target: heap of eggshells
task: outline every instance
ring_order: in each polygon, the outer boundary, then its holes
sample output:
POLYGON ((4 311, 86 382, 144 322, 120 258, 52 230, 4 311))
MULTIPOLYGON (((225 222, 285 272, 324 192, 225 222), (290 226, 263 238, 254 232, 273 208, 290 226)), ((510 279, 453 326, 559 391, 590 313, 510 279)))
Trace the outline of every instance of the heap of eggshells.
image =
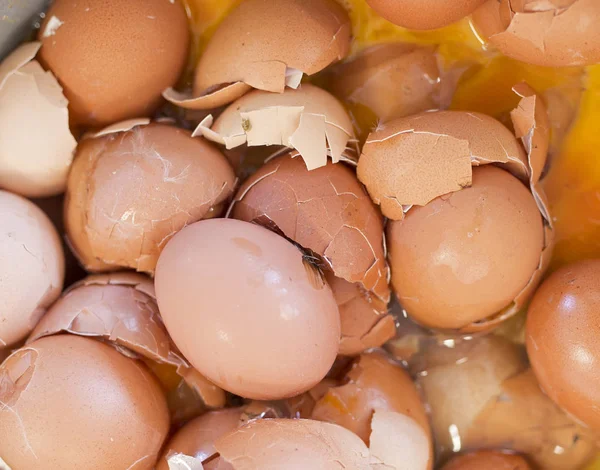
MULTIPOLYGON (((35 468, 142 469, 432 469, 435 438, 441 459, 453 450, 495 448, 522 453, 544 468, 576 468, 594 454, 593 438, 543 394, 515 346, 489 335, 452 350, 432 347, 410 367, 417 380, 379 348, 396 335, 396 321, 388 307, 393 291, 410 319, 445 336, 486 332, 516 314, 529 301, 549 262, 553 241, 552 221, 540 182, 546 163, 550 128, 544 103, 527 84, 514 84, 521 103, 511 114, 513 130, 485 115, 447 110, 456 78, 437 61, 434 48, 402 44, 377 45, 348 59, 352 28, 345 10, 332 0, 245 0, 222 22, 199 59, 190 89, 177 87, 188 57, 190 39, 185 9, 177 0, 54 0, 35 41, 21 45, 0 63, 0 316, 0 458, 14 470, 35 468), (89 275, 63 291, 66 257, 60 236, 45 213, 28 199, 63 194, 65 244, 89 275), (339 100, 371 109, 379 122, 363 143, 351 116, 339 100), (255 171, 241 183, 243 160, 252 147, 266 148, 255 171), (325 70, 337 98, 306 78, 325 70), (527 429, 528 416, 546 425, 527 429), (558 461, 553 446, 563 449, 558 461)), ((599 36, 593 20, 581 27, 583 11, 600 21, 596 0, 534 1, 482 0, 435 2, 369 0, 373 8, 396 24, 415 29, 435 29, 471 14, 481 33, 503 54, 535 64, 559 66, 599 62, 599 36)), ((466 454, 447 464, 446 470, 481 468, 531 468, 521 456, 487 451, 466 454)))

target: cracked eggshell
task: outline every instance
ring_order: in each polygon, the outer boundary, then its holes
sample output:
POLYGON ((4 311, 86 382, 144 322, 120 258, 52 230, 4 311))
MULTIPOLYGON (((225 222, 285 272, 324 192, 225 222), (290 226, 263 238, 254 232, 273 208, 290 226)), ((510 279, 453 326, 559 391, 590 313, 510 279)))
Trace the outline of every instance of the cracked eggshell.
POLYGON ((438 456, 443 459, 453 452, 467 451, 489 448, 501 448, 528 455, 533 463, 541 468, 552 470, 579 470, 595 453, 594 440, 584 428, 574 422, 544 395, 526 364, 524 350, 505 339, 491 335, 468 341, 456 342, 453 347, 433 346, 425 349, 423 354, 414 361, 412 369, 424 393, 430 412, 438 456))
POLYGON ((334 470, 345 468, 356 470, 371 470, 369 451, 363 442, 353 433, 340 426, 311 420, 265 419, 254 421, 218 440, 215 445, 222 459, 231 464, 234 470, 254 470, 258 468, 262 470, 301 470, 305 469, 334 470))
POLYGON ((479 470, 483 468, 487 470, 532 470, 532 468, 522 456, 497 451, 491 451, 485 450, 466 454, 455 457, 442 468, 442 470, 479 470))
POLYGON ((600 4, 595 0, 489 0, 475 11, 472 18, 474 26, 479 30, 480 34, 501 52, 511 58, 536 65, 552 67, 592 65, 600 62, 600 30, 596 27, 600 19, 600 4))
POLYGON ((180 106, 192 109, 211 109, 234 101, 252 88, 273 92, 283 93, 286 85, 297 89, 303 74, 313 75, 332 63, 345 57, 349 50, 351 25, 345 9, 332 0, 246 0, 230 13, 220 25, 208 44, 196 68, 193 97, 167 90, 164 94, 166 98, 180 106))
POLYGON ((60 295, 63 285, 65 270, 65 260, 60 238, 52 223, 41 209, 26 199, 8 192, 0 190, 0 350, 7 346, 13 345, 26 337, 34 328, 45 311, 60 295))
POLYGON ((486 1, 484 0, 367 0, 367 3, 381 16, 391 22, 399 26, 410 29, 419 30, 429 30, 441 28, 457 21, 469 15, 486 1))
POLYGON ((69 128, 69 113, 67 109, 68 102, 64 96, 61 88, 52 73, 44 71, 40 65, 34 58, 40 46, 40 42, 25 43, 17 49, 0 64, 0 187, 27 197, 46 197, 62 193, 66 186, 68 172, 77 143, 69 128))
POLYGON ((384 215, 394 220, 401 220, 412 205, 425 205, 437 197, 460 190, 470 185, 472 181, 472 167, 492 163, 502 164, 517 176, 525 180, 528 175, 527 157, 513 134, 498 121, 484 114, 464 111, 440 111, 423 113, 382 124, 369 135, 361 154, 357 169, 358 178, 366 186, 373 201, 381 206, 384 215))
POLYGON ((341 278, 337 277, 331 272, 326 272, 326 279, 331 288, 339 308, 341 325, 341 337, 339 354, 351 356, 356 355, 370 348, 379 347, 395 336, 396 332, 395 321, 393 316, 389 314, 386 303, 371 293, 367 291, 358 283, 351 283, 341 278))
MULTIPOLYGON (((169 470, 168 458, 174 454, 181 454, 192 457, 200 462, 213 456, 216 452, 214 445, 215 441, 238 428, 242 414, 242 408, 233 408, 209 412, 189 422, 177 432, 165 446, 163 453, 157 465, 156 470, 169 470)), ((218 457, 204 465, 204 470, 225 470, 230 467, 218 457)))
POLYGON ((76 2, 69 0, 55 0, 47 13, 39 32, 39 39, 42 43, 40 58, 44 66, 54 73, 63 87, 69 102, 69 109, 75 122, 83 126, 102 126, 134 117, 151 115, 160 104, 162 91, 177 81, 187 61, 190 34, 186 13, 180 0, 133 0, 125 2, 118 0, 80 0, 76 2))
POLYGON ((177 373, 183 377, 209 407, 220 407, 225 405, 225 396, 224 391, 210 382, 193 369, 173 344, 160 317, 156 302, 153 281, 145 276, 135 273, 125 272, 105 275, 91 275, 69 288, 48 310, 29 337, 28 344, 42 337, 63 333, 68 333, 88 337, 97 337, 125 348, 137 355, 162 364, 168 364, 177 368, 177 373))
POLYGON ((352 104, 357 104, 368 107, 382 122, 441 107, 442 88, 443 84, 435 47, 422 47, 407 43, 386 43, 369 47, 347 62, 334 66, 330 76, 332 91, 340 98, 352 104))
POLYGON ((600 313, 600 260, 586 260, 562 268, 551 275, 536 292, 528 310, 526 329, 527 349, 533 369, 545 393, 555 402, 578 420, 596 431, 600 429, 600 395, 598 391, 600 376, 594 366, 600 358, 600 348, 598 332, 594 326, 600 313))
POLYGON ((428 469, 433 467, 433 446, 429 421, 420 393, 410 376, 400 365, 393 362, 383 352, 376 351, 365 353, 355 360, 339 386, 332 386, 316 403, 311 416, 312 419, 334 423, 342 426, 353 432, 369 445, 369 438, 373 416, 378 412, 391 411, 411 418, 421 430, 427 441, 428 469))
POLYGON ((159 308, 168 331, 179 349, 198 371, 226 390, 246 398, 259 399, 281 399, 297 395, 311 388, 324 378, 334 361, 339 347, 340 329, 338 309, 330 289, 314 266, 305 260, 300 250, 282 237, 258 225, 230 219, 211 219, 191 224, 175 235, 161 254, 156 272, 155 284, 159 308))
MULTIPOLYGON (((146 126, 136 126, 129 130, 81 140, 68 182, 65 207, 65 223, 67 236, 74 252, 87 270, 93 272, 115 270, 122 266, 149 273, 153 272, 160 252, 172 236, 183 227, 198 220, 219 215, 234 188, 235 176, 225 157, 203 139, 192 138, 189 132, 166 124, 152 123, 146 126)), ((125 123, 122 129, 128 129, 132 124, 125 123)))
POLYGON ((544 246, 544 226, 537 204, 528 189, 516 178, 505 171, 490 164, 473 170, 473 178, 471 186, 438 198, 422 207, 413 207, 402 221, 393 221, 388 227, 387 236, 392 277, 392 284, 400 302, 413 319, 426 327, 452 330, 468 329, 472 324, 491 318, 511 305, 516 297, 527 287, 538 267, 544 246))
POLYGON ((194 133, 225 146, 230 149, 246 144, 250 146, 273 145, 281 145, 297 149, 310 170, 326 165, 328 154, 334 163, 338 162, 347 148, 349 140, 354 138, 352 122, 343 105, 333 96, 324 90, 309 84, 303 84, 297 89, 287 89, 282 93, 272 93, 259 90, 255 90, 240 98, 225 109, 213 123, 211 115, 202 121, 194 133))
POLYGON ((388 269, 384 254, 383 229, 383 218, 350 168, 341 164, 330 164, 309 172, 302 160, 287 155, 270 160, 243 184, 235 197, 231 214, 234 218, 259 224, 278 231, 304 248, 310 250, 322 258, 323 264, 336 275, 352 283, 359 283, 385 303, 389 302, 388 269))
POLYGON ((4 405, 0 410, 0 454, 11 468, 37 468, 42 461, 45 470, 72 468, 100 469, 121 468, 152 469, 169 428, 169 416, 163 393, 155 379, 142 365, 100 342, 71 335, 57 335, 36 341, 12 354, 0 367, 0 400, 4 405))

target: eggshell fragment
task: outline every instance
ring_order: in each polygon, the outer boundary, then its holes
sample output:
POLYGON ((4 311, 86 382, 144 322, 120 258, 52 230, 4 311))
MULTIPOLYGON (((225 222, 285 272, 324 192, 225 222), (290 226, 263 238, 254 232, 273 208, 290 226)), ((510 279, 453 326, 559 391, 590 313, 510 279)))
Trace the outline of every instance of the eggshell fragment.
POLYGON ((352 356, 359 354, 367 349, 381 346, 395 336, 396 331, 394 317, 388 313, 387 304, 376 296, 362 288, 360 283, 351 283, 342 278, 336 277, 332 272, 326 272, 326 279, 331 288, 339 308, 342 334, 340 345, 339 354, 352 356))
POLYGON ((117 0, 80 0, 76 2, 68 0, 55 0, 48 11, 38 35, 42 45, 40 56, 42 63, 54 73, 64 88, 72 117, 79 125, 97 127, 139 116, 150 116, 162 102, 161 94, 164 89, 173 85, 179 78, 188 58, 189 34, 187 16, 180 0, 135 0, 124 2, 117 0))
POLYGON ((302 393, 321 381, 333 363, 338 349, 340 334, 339 315, 333 294, 313 265, 304 260, 300 250, 280 236, 254 224, 228 219, 211 219, 192 224, 175 235, 162 253, 157 266, 155 282, 158 303, 165 324, 176 345, 199 372, 224 389, 247 398, 260 399, 282 399, 302 393))
POLYGON ((437 197, 468 187, 472 181, 472 166, 494 163, 506 165, 517 177, 527 179, 527 157, 513 134, 497 120, 483 114, 460 111, 440 111, 420 114, 395 120, 381 125, 369 135, 362 152, 357 169, 358 178, 365 184, 374 202, 380 205, 385 216, 398 221, 412 205, 425 205, 437 197))
POLYGON ((543 389, 552 400, 581 422, 595 430, 600 429, 600 397, 598 385, 600 377, 595 366, 600 358, 600 352, 597 331, 594 326, 600 313, 600 260, 587 260, 564 267, 551 275, 537 291, 529 307, 526 328, 527 349, 533 369, 543 389))
MULTIPOLYGON (((218 215, 233 191, 235 176, 224 156, 203 139, 194 139, 188 132, 166 124, 152 123, 146 126, 136 126, 126 132, 102 133, 101 137, 85 139, 80 143, 68 184, 65 208, 65 222, 67 235, 75 253, 88 271, 106 271, 126 267, 149 273, 153 272, 160 252, 170 238, 185 225, 204 218, 218 215)), ((116 128, 129 129, 132 123, 127 121, 116 128)))
POLYGON ((354 135, 350 118, 342 105, 329 93, 313 85, 305 84, 297 89, 287 89, 282 93, 273 93, 257 90, 250 92, 230 105, 213 123, 212 114, 204 119, 195 130, 194 135, 201 135, 230 149, 245 144, 250 146, 269 145, 281 145, 298 149, 309 170, 324 166, 329 155, 334 163, 338 162, 354 135), (312 146, 306 148, 307 143, 314 143, 314 152, 312 146), (314 127, 309 126, 312 119, 314 127))
POLYGON ((579 470, 595 453, 594 439, 583 427, 575 423, 542 393, 531 371, 526 365, 523 350, 507 340, 493 335, 489 335, 468 341, 453 342, 451 348, 442 346, 425 348, 424 353, 414 360, 412 369, 417 375, 417 380, 424 392, 431 414, 432 424, 438 455, 444 460, 450 453, 481 449, 500 448, 522 453, 530 458, 532 463, 542 468, 552 470, 579 470))
POLYGON ((490 470, 533 470, 523 457, 513 454, 504 453, 497 451, 479 451, 455 457, 442 468, 442 470, 479 470, 483 468, 490 470))
POLYGON ((31 332, 48 307, 59 297, 63 286, 65 265, 64 256, 59 235, 49 219, 35 204, 17 195, 0 190, 0 349, 13 345, 22 340, 31 332))
POLYGON ((387 43, 369 47, 348 61, 333 67, 330 78, 333 92, 342 99, 352 104, 357 104, 368 107, 383 122, 441 107, 442 89, 446 84, 442 79, 434 47, 422 47, 407 43, 387 43))
POLYGON ((399 365, 394 363, 381 352, 363 353, 352 365, 342 381, 342 385, 331 387, 316 403, 311 418, 321 421, 331 422, 347 428, 369 444, 373 414, 392 411, 411 418, 426 438, 426 453, 429 457, 429 469, 433 464, 433 447, 429 422, 420 394, 408 373, 399 365))
POLYGON ((33 60, 40 47, 40 42, 24 43, 0 64, 0 187, 28 197, 45 197, 61 193, 65 188, 69 169, 77 143, 69 129, 69 114, 67 108, 68 103, 58 82, 50 72, 45 72, 37 61, 33 60))
POLYGON ((248 0, 243 2, 226 17, 212 37, 198 63, 195 75, 193 97, 175 93, 168 89, 163 95, 168 99, 175 97, 174 103, 188 109, 211 109, 234 101, 252 88, 273 92, 282 93, 286 86, 298 87, 302 74, 312 75, 345 56, 349 50, 351 25, 345 10, 333 0, 308 0, 301 2, 294 0, 248 0))
POLYGON ((518 1, 504 0, 489 0, 473 13, 473 23, 483 37, 504 54, 512 58, 525 62, 542 66, 555 67, 585 65, 592 65, 600 62, 600 32, 596 26, 600 20, 600 4, 595 0, 522 0, 518 1))
POLYGON ((367 3, 379 14, 386 19, 395 24, 409 29, 424 30, 429 30, 443 27, 455 22, 469 15, 486 0, 367 0, 367 3))
POLYGON ((57 335, 36 341, 12 354, 0 367, 0 453, 11 468, 37 468, 42 461, 45 470, 85 468, 90 469, 125 468, 152 469, 169 428, 169 416, 163 393, 153 376, 141 365, 100 342, 71 335, 57 335))
MULTIPOLYGON (((175 434, 167 444, 159 461, 156 470, 170 470, 168 461, 172 455, 182 454, 194 458, 200 463, 213 455, 216 451, 214 445, 215 441, 239 427, 242 411, 239 407, 209 412, 189 422, 175 434)), ((204 470, 225 470, 226 463, 217 458, 204 465, 204 470)))
POLYGON ((341 467, 356 470, 371 470, 369 451, 365 445, 356 435, 340 426, 311 420, 290 420, 268 419, 255 421, 218 440, 215 445, 222 459, 231 464, 234 470, 254 470, 258 468, 265 470, 298 470, 302 469, 327 470, 337 470, 341 467))
POLYGON ((275 229, 305 248, 320 256, 325 264, 335 275, 353 283, 360 283, 362 287, 387 303, 390 296, 388 284, 388 270, 385 259, 383 241, 383 219, 350 168, 339 164, 331 164, 309 172, 304 163, 290 155, 272 159, 249 178, 240 188, 235 198, 231 214, 234 218, 260 224, 275 229))
POLYGON ((176 367, 178 372, 198 393, 208 407, 221 407, 225 405, 225 396, 224 391, 210 382, 193 369, 173 344, 161 320, 155 298, 153 282, 145 276, 133 273, 116 273, 108 275, 93 275, 72 286, 52 306, 42 318, 28 339, 28 343, 43 337, 65 332, 82 336, 103 338, 110 342, 126 348, 139 356, 176 367))

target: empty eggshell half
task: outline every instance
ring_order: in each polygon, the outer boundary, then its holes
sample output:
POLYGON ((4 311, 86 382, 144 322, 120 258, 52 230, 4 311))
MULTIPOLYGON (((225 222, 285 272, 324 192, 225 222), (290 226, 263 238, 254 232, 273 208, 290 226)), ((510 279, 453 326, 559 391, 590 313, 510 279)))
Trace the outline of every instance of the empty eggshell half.
POLYGON ((14 352, 0 367, 0 449, 0 453, 8 465, 14 469, 37 468, 43 461, 43 468, 49 470, 85 468, 92 470, 102 470, 110 468, 135 468, 141 470, 152 470, 169 429, 169 415, 163 392, 155 378, 143 365, 99 341, 70 335, 57 335, 38 340, 14 352))
POLYGON ((324 378, 334 361, 338 351, 340 334, 339 313, 332 293, 319 271, 306 259, 298 248, 280 236, 258 225, 230 219, 210 219, 189 225, 174 236, 160 256, 156 272, 155 284, 159 308, 168 331, 179 349, 195 368, 209 379, 226 390, 246 398, 266 400, 287 398, 305 392, 324 378))
POLYGON ((282 93, 286 86, 297 89, 303 74, 311 75, 321 71, 330 64, 345 57, 349 50, 351 25, 345 10, 333 0, 246 0, 228 15, 215 32, 200 59, 195 74, 193 96, 188 96, 169 89, 162 93, 164 97, 175 104, 190 109, 211 109, 234 101, 252 88, 273 92, 282 93))
POLYGON ((250 177, 239 189, 230 213, 233 218, 259 224, 278 231, 304 248, 310 250, 322 258, 326 268, 331 270, 335 275, 353 283, 360 283, 362 287, 387 303, 390 297, 388 282, 388 270, 384 251, 383 218, 350 168, 342 164, 330 164, 312 171, 308 170, 303 161, 290 154, 271 160, 250 177))
POLYGON ((225 109, 214 122, 212 115, 207 116, 196 129, 193 135, 202 135, 207 139, 223 145, 230 149, 246 144, 250 146, 275 145, 296 149, 303 158, 308 169, 311 170, 325 165, 329 155, 334 163, 340 160, 354 134, 350 117, 340 102, 328 92, 310 84, 303 84, 297 89, 287 89, 282 93, 273 93, 259 90, 255 90, 240 98, 225 109))
POLYGON ((396 335, 395 318, 388 312, 387 303, 362 287, 360 283, 351 283, 342 278, 336 276, 330 271, 324 275, 331 288, 339 308, 341 325, 341 335, 339 354, 350 356, 356 355, 368 349, 381 346, 396 335))
POLYGON ((489 0, 475 11, 472 18, 474 25, 485 38, 502 53, 512 58, 536 65, 554 67, 585 65, 592 65, 600 62, 600 30, 596 27, 600 20, 600 4, 595 0, 489 0))
POLYGON ((484 468, 487 470, 533 470, 524 458, 518 455, 494 451, 485 450, 466 454, 455 457, 442 468, 442 470, 479 470, 484 468))
POLYGON ((99 127, 139 116, 151 116, 162 102, 161 94, 164 89, 175 84, 183 70, 187 61, 190 37, 187 15, 182 0, 131 0, 124 2, 120 0, 54 0, 51 5, 39 30, 38 37, 42 44, 40 59, 43 65, 53 72, 65 90, 72 118, 76 124, 86 127, 99 127))
POLYGON ((172 236, 184 226, 204 218, 218 216, 232 193, 235 181, 233 171, 224 156, 204 139, 192 138, 189 132, 167 124, 153 123, 146 125, 147 120, 123 122, 81 141, 69 177, 65 207, 65 222, 67 237, 76 255, 87 270, 92 272, 116 270, 123 267, 149 273, 153 272, 160 252, 172 236))
POLYGON ((159 363, 168 364, 177 368, 177 371, 199 395, 208 407, 221 407, 225 405, 225 396, 224 391, 210 382, 193 369, 173 344, 162 322, 156 302, 152 280, 140 274, 125 272, 102 275, 92 275, 72 286, 56 301, 43 317, 26 342, 30 343, 42 337, 62 333, 69 333, 82 336, 100 338, 125 348, 137 355, 159 363))
POLYGON ((385 121, 410 115, 432 109, 438 109, 443 106, 442 100, 447 82, 443 79, 434 47, 423 47, 407 43, 386 43, 369 47, 348 61, 334 66, 329 77, 334 94, 348 103, 365 106, 371 110, 379 120, 385 121))
POLYGON ((451 348, 440 345, 427 348, 413 363, 412 369, 424 393, 430 412, 438 456, 443 459, 457 452, 466 452, 479 449, 499 448, 522 453, 530 458, 532 463, 544 469, 553 470, 578 470, 596 454, 593 436, 582 426, 576 423, 553 403, 540 389, 531 370, 527 368, 523 349, 507 340, 493 335, 488 335, 468 341, 455 342, 451 348))
POLYGON ((63 286, 65 265, 65 260, 60 238, 52 223, 42 210, 28 200, 12 193, 0 190, 0 350, 24 339, 34 328, 46 310, 60 295, 63 286))
POLYGON ((311 415, 312 419, 334 423, 342 426, 353 432, 369 445, 369 438, 374 412, 392 411, 410 418, 420 428, 421 432, 427 439, 426 453, 429 457, 428 469, 433 467, 433 446, 428 416, 418 390, 410 376, 400 365, 393 362, 383 352, 376 351, 365 353, 355 360, 339 386, 331 386, 327 391, 316 403, 311 415))
POLYGON ((406 28, 418 30, 428 30, 441 28, 457 21, 469 15, 486 0, 367 0, 367 3, 379 14, 386 19, 395 24, 406 28))
POLYGON ((66 188, 67 176, 77 143, 69 128, 68 102, 62 93, 62 89, 52 73, 44 71, 34 57, 41 46, 39 42, 24 43, 0 64, 0 187, 27 197, 45 197, 62 193, 66 188))

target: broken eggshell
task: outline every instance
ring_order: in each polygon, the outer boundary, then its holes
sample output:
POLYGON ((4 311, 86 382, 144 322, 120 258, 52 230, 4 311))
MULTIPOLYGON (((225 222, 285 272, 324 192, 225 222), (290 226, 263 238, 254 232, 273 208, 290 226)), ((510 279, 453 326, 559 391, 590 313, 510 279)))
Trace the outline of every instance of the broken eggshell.
POLYGON ((42 45, 38 42, 24 43, 0 64, 0 187, 27 197, 45 197, 62 193, 65 189, 69 170, 77 143, 69 128, 69 113, 67 107, 68 103, 57 80, 50 72, 46 72, 34 58, 42 45))
POLYGON ((121 468, 152 469, 169 430, 169 414, 163 393, 157 381, 143 365, 121 354, 112 348, 97 341, 72 335, 58 335, 38 340, 14 352, 0 367, 0 455, 12 469, 38 468, 43 461, 43 469, 51 470, 84 468, 94 470, 121 468))
POLYGON ((417 30, 429 30, 441 28, 451 24, 469 15, 486 0, 367 0, 368 5, 372 8, 380 15, 392 23, 405 28, 417 30))
POLYGON ((472 22, 481 35, 506 56, 536 65, 552 67, 592 65, 600 62, 600 30, 596 27, 600 19, 600 4, 595 0, 489 0, 474 12, 472 22))
POLYGON ((524 458, 518 455, 504 452, 484 450, 457 456, 452 459, 440 470, 479 470, 483 468, 487 470, 533 470, 524 458))
POLYGON ((351 25, 345 10, 333 0, 307 0, 300 2, 293 0, 246 0, 228 15, 215 32, 202 55, 196 69, 193 96, 167 89, 163 94, 166 99, 179 106, 190 109, 210 109, 230 103, 253 88, 266 91, 282 93, 286 86, 297 88, 304 74, 311 75, 320 71, 332 63, 345 57, 349 50, 351 25))
POLYGON ((202 135, 207 139, 223 145, 230 149, 246 144, 250 146, 277 145, 297 149, 309 170, 325 166, 328 154, 334 163, 340 161, 350 141, 354 136, 352 124, 347 112, 339 101, 326 91, 309 84, 303 84, 297 89, 287 89, 282 93, 274 93, 258 90, 254 90, 237 100, 224 110, 214 122, 212 115, 207 116, 194 131, 193 136, 202 135))
POLYGON ((431 440, 431 430, 428 417, 418 389, 408 373, 400 365, 395 363, 379 350, 363 354, 353 362, 339 386, 331 386, 323 396, 317 400, 311 415, 312 419, 338 424, 353 432, 369 445, 369 437, 371 430, 371 421, 376 410, 381 411, 393 411, 411 418, 428 438, 427 452, 430 457, 428 467, 433 467, 433 444, 431 440))
POLYGON ((233 218, 259 224, 275 230, 321 258, 326 268, 350 283, 360 283, 364 289, 371 292, 385 303, 389 302, 388 270, 384 251, 383 218, 350 168, 340 164, 330 164, 309 172, 303 161, 289 154, 269 161, 255 173, 240 187, 229 212, 233 218))
POLYGON ((118 0, 54 0, 37 35, 42 44, 39 57, 43 65, 53 72, 63 87, 69 102, 71 117, 76 124, 86 127, 99 127, 139 116, 151 116, 162 102, 161 94, 164 89, 175 84, 183 70, 187 61, 190 38, 188 20, 183 3, 179 0, 132 0, 125 2, 118 0))
POLYGON ((335 95, 352 105, 359 105, 368 107, 379 120, 387 121, 432 109, 438 109, 446 105, 443 100, 447 83, 443 79, 434 47, 424 47, 407 43, 386 43, 369 47, 356 56, 345 62, 333 66, 327 78, 335 95))
POLYGON ((192 138, 189 132, 167 124, 151 123, 142 119, 127 121, 114 125, 81 141, 69 177, 65 207, 65 223, 67 236, 71 246, 86 270, 93 272, 116 270, 120 267, 132 268, 142 272, 153 273, 160 252, 172 236, 183 227, 200 219, 218 216, 232 193, 235 182, 233 171, 223 155, 203 139, 192 138))
POLYGON ((370 449, 353 433, 338 425, 305 419, 294 420, 266 419, 254 421, 223 437, 216 442, 215 446, 220 458, 230 464, 234 470, 252 470, 259 468, 266 470, 318 468, 324 470, 335 470, 341 467, 356 470, 374 470, 378 469, 401 470, 423 470, 427 469, 428 449, 428 440, 420 427, 411 419, 398 413, 377 410, 373 417, 370 449))
MULTIPOLYGON (((375 202, 381 203, 384 215, 400 221, 414 205, 425 206, 437 197, 452 199, 452 193, 470 186, 473 181, 473 167, 491 163, 502 167, 527 184, 543 218, 543 245, 538 263, 512 301, 499 311, 490 313, 481 318, 458 320, 448 323, 429 322, 427 326, 448 329, 458 329, 463 333, 488 330, 517 313, 529 299, 547 267, 551 256, 554 238, 546 197, 540 185, 540 179, 545 165, 549 143, 549 124, 545 105, 529 86, 521 82, 513 88, 521 98, 519 105, 511 114, 517 138, 521 140, 523 148, 509 130, 493 118, 477 113, 442 111, 423 114, 390 122, 370 135, 358 165, 358 176, 366 185, 375 202)), ((389 243, 393 268, 394 250, 393 234, 399 223, 391 222, 389 243)))
POLYGON ((187 381, 189 386, 193 388, 208 407, 217 408, 225 405, 225 396, 224 391, 210 382, 193 369, 173 344, 162 322, 156 302, 152 280, 140 274, 125 272, 103 275, 91 275, 67 289, 45 314, 27 340, 28 344, 43 337, 63 333, 68 333, 88 337, 102 338, 108 342, 127 349, 139 357, 143 357, 162 364, 168 364, 176 368, 179 375, 187 381))
POLYGON ((13 345, 24 339, 34 328, 46 310, 60 295, 63 285, 65 270, 65 259, 59 235, 52 223, 43 211, 30 201, 20 196, 0 190, 0 349, 13 345))
POLYGON ((468 341, 460 341, 430 346, 412 360, 411 370, 417 375, 417 381, 423 391, 430 413, 439 458, 444 459, 455 453, 480 449, 499 448, 522 453, 530 458, 532 462, 542 468, 550 470, 579 470, 595 453, 595 441, 585 428, 575 423, 543 394, 526 362, 524 349, 502 338, 492 335, 488 335, 468 341))
POLYGON ((396 335, 395 318, 388 312, 387 303, 362 287, 360 283, 351 283, 342 278, 334 276, 333 272, 329 271, 324 274, 327 281, 331 288, 339 308, 342 334, 340 342, 339 354, 349 356, 357 355, 368 349, 381 346, 396 335))

